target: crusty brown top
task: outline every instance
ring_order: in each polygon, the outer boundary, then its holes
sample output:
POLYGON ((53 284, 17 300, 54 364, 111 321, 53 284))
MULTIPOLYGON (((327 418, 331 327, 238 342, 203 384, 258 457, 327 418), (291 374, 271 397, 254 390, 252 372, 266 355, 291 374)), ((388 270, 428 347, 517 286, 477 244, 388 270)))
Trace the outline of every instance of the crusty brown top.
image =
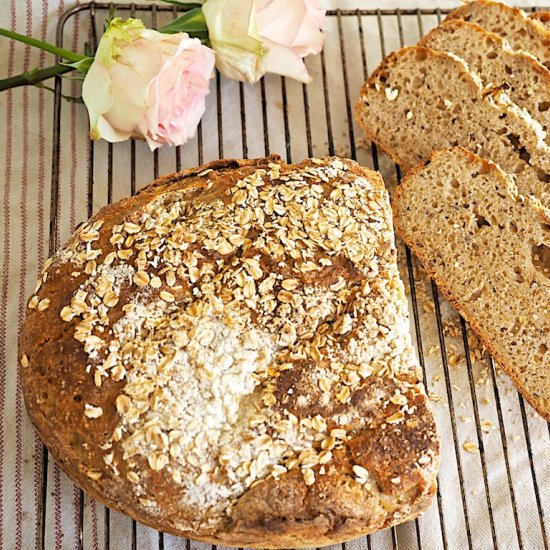
POLYGON ((242 546, 312 546, 351 538, 415 516, 426 508, 433 493, 438 462, 438 441, 410 341, 406 300, 398 274, 389 202, 380 176, 350 161, 331 158, 287 166, 276 155, 264 160, 220 161, 155 181, 135 196, 107 207, 80 228, 47 264, 31 299, 20 339, 21 375, 28 411, 49 449, 73 479, 101 501, 159 529, 200 539, 242 546))

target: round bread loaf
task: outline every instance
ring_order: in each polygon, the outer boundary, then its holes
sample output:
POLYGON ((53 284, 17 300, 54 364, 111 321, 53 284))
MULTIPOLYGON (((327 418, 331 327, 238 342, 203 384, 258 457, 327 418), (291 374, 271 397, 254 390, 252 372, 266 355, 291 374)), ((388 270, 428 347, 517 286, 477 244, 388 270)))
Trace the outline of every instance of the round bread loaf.
POLYGON ((346 540, 413 518, 427 508, 434 493, 440 446, 410 340, 406 297, 398 273, 389 201, 380 176, 346 159, 329 158, 288 166, 274 155, 265 159, 220 161, 158 179, 133 197, 106 207, 83 225, 45 266, 32 298, 20 337, 21 376, 28 413, 48 449, 71 478, 99 501, 159 530, 217 544, 271 548, 319 546, 346 540))

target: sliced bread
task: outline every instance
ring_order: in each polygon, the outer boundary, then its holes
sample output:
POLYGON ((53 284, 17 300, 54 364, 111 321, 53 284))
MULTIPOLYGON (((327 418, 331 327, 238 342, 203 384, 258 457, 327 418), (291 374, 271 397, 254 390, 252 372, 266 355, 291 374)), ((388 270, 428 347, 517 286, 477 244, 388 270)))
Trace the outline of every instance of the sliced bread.
POLYGON ((419 46, 401 49, 387 57, 364 85, 355 109, 356 118, 368 137, 383 148, 398 163, 407 168, 429 158, 432 151, 458 145, 496 162, 516 176, 522 192, 535 194, 550 205, 550 194, 547 189, 550 170, 550 149, 544 141, 544 133, 540 125, 521 109, 501 90, 486 91, 477 77, 468 68, 465 62, 454 55, 419 46))
POLYGON ((507 39, 510 44, 514 49, 527 51, 539 59, 544 64, 550 68, 550 33, 538 20, 528 17, 523 10, 505 5, 505 4, 488 0, 476 0, 462 5, 448 15, 446 19, 462 19, 476 24, 507 39))
POLYGON ((472 70, 478 74, 485 86, 502 87, 519 107, 526 109, 534 120, 538 121, 546 133, 546 141, 550 143, 550 71, 532 56, 524 52, 512 50, 507 41, 496 34, 487 31, 475 24, 456 19, 445 21, 421 40, 418 44, 438 50, 451 52, 464 59, 472 70))
POLYGON ((460 148, 436 152, 428 163, 418 166, 409 172, 398 189, 393 203, 396 231, 412 249, 443 292, 474 329, 529 403, 546 419, 550 421, 550 213, 535 198, 519 196, 511 178, 495 165, 460 148))
POLYGON ((541 23, 546 29, 546 30, 550 31, 550 12, 546 11, 539 11, 541 12, 536 12, 530 15, 531 18, 541 23))

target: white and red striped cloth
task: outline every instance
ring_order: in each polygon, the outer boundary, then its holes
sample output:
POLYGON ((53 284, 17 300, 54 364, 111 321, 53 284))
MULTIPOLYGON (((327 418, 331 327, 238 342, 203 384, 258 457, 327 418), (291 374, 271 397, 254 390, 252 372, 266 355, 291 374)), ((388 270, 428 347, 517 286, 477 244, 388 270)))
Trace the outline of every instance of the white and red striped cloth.
MULTIPOLYGON (((18 382, 17 353, 18 328, 24 318, 26 300, 33 287, 41 266, 48 256, 52 152, 53 96, 49 91, 26 87, 0 93, 0 453, 0 549, 34 549, 41 539, 38 507, 41 487, 42 447, 26 415, 18 382)), ((500 549, 506 550, 519 547, 514 521, 519 524, 523 547, 532 550, 544 547, 550 533, 542 530, 538 505, 550 516, 550 449, 547 425, 529 411, 527 417, 532 443, 531 453, 527 451, 521 430, 522 423, 515 394, 509 398, 508 382, 498 379, 504 401, 502 418, 510 447, 506 466, 498 431, 487 439, 485 471, 482 476, 478 457, 461 455, 467 494, 461 494, 456 477, 456 459, 447 409, 435 410, 442 428, 444 459, 441 482, 442 502, 440 509, 435 505, 417 529, 413 524, 398 531, 400 544, 405 549, 418 547, 418 532, 424 538, 424 548, 439 548, 443 539, 442 530, 450 548, 463 548, 470 538, 475 549, 492 547, 491 525, 488 519, 485 479, 495 519, 493 526, 500 549), (512 515, 508 485, 510 475, 515 485, 514 496, 519 512, 512 515), (539 496, 534 490, 528 461, 530 456, 535 465, 539 496), (469 523, 463 519, 465 502, 469 510, 469 523), (493 442, 495 458, 490 460, 493 442)), ((45 548, 70 549, 79 548, 79 526, 83 515, 83 548, 130 548, 134 528, 130 520, 114 512, 108 515, 104 508, 85 496, 81 510, 80 492, 50 459, 47 474, 47 502, 44 531, 45 548)), ((60 168, 63 196, 59 217, 59 238, 62 242, 76 225, 87 217, 86 185, 88 174, 87 116, 83 105, 63 104, 60 168)), ((16 31, 54 42, 56 24, 61 14, 76 3, 59 0, 0 0, 1 25, 16 31)), ((0 37, 0 79, 52 62, 52 56, 0 37)), ((434 7, 435 1, 325 0, 326 7, 361 8, 384 7, 434 7)), ((167 536, 160 542, 156 532, 138 525, 136 529, 137 548, 186 548, 183 540, 167 536)), ((88 28, 74 16, 66 27, 65 48, 80 48, 88 28)), ((392 548, 391 534, 383 533, 372 538, 373 548, 392 548)), ((453 388, 462 384, 469 391, 467 373, 453 373, 453 388)), ((284 150, 284 140, 278 132, 270 138, 272 149, 284 150)), ((125 186, 114 187, 114 200, 129 193, 126 174, 125 186)), ((334 130, 336 151, 340 153, 338 140, 346 140, 346 125, 342 132, 334 130)), ((362 75, 360 70, 351 76, 351 89, 358 89, 362 75)), ((335 76, 334 95, 342 94, 341 72, 335 76)), ((326 138, 321 138, 313 152, 320 154, 326 153, 326 138)), ((225 156, 240 156, 240 151, 231 151, 231 140, 226 139, 225 156)), ((249 156, 264 154, 250 138, 249 156)), ((161 155, 161 173, 175 168, 161 155)), ((107 189, 106 176, 96 176, 96 186, 107 189)), ((72 82, 64 90, 77 95, 79 83, 72 82)), ((106 166, 106 154, 96 153, 95 162, 106 166)), ((248 117, 248 125, 261 124, 261 111, 257 117, 248 117)), ((148 150, 138 145, 138 155, 150 160, 148 150)), ((152 177, 152 173, 138 175, 139 185, 152 177)), ((439 7, 454 6, 459 2, 440 1, 439 7)), ((184 151, 184 164, 197 162, 184 151)), ((367 548, 364 543, 349 544, 348 548, 367 548)), ((498 427, 497 413, 487 411, 498 427)), ((95 211, 104 199, 96 198, 93 206, 95 211)), ((292 145, 304 156, 297 139, 292 145)), ((125 173, 124 166, 116 165, 115 172, 125 173)), ((207 118, 215 123, 215 114, 207 113, 207 118)), ((464 414, 472 407, 466 399, 464 414)), ((327 29, 327 42, 335 30, 327 29)), ((205 160, 217 155, 212 149, 205 160)), ((225 137, 233 131, 225 126, 225 137)), ((464 432, 465 439, 476 432, 464 432)), ((461 423, 457 435, 463 437, 461 423)), ((397 27, 387 31, 397 34, 397 27)), ((331 56, 329 44, 326 58, 331 56)), ((339 122, 333 117, 335 129, 339 122)))

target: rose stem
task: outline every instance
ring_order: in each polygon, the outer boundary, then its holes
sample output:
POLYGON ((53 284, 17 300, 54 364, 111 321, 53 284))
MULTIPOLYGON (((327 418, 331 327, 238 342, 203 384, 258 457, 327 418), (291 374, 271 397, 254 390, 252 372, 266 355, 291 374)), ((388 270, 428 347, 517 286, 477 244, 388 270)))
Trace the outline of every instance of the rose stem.
POLYGON ((47 51, 67 60, 74 62, 80 61, 86 58, 87 56, 66 50, 40 40, 17 33, 0 27, 0 35, 10 38, 10 39, 22 42, 34 47, 47 51))
POLYGON ((0 80, 0 92, 12 88, 25 85, 33 85, 53 77, 59 75, 75 70, 74 67, 58 64, 57 65, 41 69, 34 69, 12 77, 0 80))

